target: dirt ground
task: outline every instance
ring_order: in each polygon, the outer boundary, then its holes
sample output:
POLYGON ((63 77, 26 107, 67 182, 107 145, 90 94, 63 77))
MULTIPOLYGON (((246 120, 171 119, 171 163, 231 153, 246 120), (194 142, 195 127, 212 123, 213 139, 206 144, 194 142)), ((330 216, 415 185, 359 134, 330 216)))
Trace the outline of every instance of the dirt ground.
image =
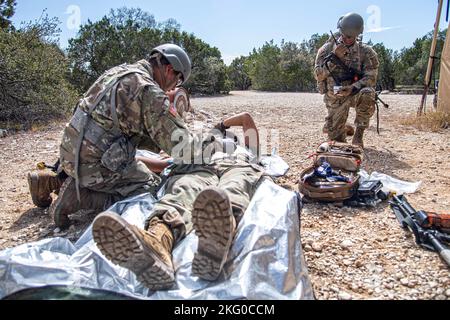
MULTIPOLYGON (((351 209, 319 204, 306 204, 302 214, 302 240, 309 273, 318 299, 450 299, 450 271, 436 253, 426 251, 416 246, 413 238, 401 229, 388 205, 383 203, 375 209, 351 209)), ((401 125, 399 119, 415 112, 420 101, 420 96, 384 95, 383 99, 392 106, 389 110, 381 109, 381 135, 377 135, 375 120, 365 136, 366 149, 364 169, 369 172, 377 171, 407 181, 423 181, 422 185, 418 192, 407 197, 415 209, 425 209, 429 211, 448 212, 450 207, 450 129, 437 133, 425 132, 401 125)), ((56 229, 46 210, 35 208, 28 193, 26 174, 35 168, 37 162, 44 161, 50 164, 55 162, 58 156, 58 147, 64 124, 58 123, 43 131, 21 133, 0 139, 0 250, 49 237, 61 236, 76 240, 94 216, 71 217, 76 221, 69 231, 61 232, 56 229)), ((278 93, 232 92, 230 96, 201 98, 193 98, 192 103, 198 114, 211 114, 207 121, 213 123, 221 118, 245 111, 253 115, 259 128, 267 130, 279 130, 279 153, 291 167, 289 174, 277 182, 287 188, 297 190, 297 183, 300 172, 312 163, 307 157, 327 138, 321 132, 326 111, 320 95, 301 93, 278 93)), ((349 119, 355 119, 353 111, 349 119)))

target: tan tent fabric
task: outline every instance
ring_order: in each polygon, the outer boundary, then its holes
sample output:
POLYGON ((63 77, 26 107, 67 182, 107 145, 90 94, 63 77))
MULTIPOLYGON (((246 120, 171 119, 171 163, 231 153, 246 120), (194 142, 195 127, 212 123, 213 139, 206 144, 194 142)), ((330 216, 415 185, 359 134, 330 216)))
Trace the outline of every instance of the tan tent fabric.
POLYGON ((438 110, 446 113, 450 113, 450 26, 447 31, 447 34, 444 48, 441 59, 440 78, 439 84, 438 105, 438 110))

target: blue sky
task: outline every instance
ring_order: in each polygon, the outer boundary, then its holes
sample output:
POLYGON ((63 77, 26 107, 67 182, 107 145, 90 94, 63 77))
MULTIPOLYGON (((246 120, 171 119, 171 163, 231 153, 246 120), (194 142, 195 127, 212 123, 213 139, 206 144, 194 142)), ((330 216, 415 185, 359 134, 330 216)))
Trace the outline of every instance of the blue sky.
MULTIPOLYGON (((234 57, 248 54, 253 48, 257 48, 272 39, 278 44, 282 40, 300 42, 315 33, 324 33, 335 29, 338 18, 347 12, 354 11, 359 13, 366 19, 366 31, 371 31, 364 34, 364 41, 383 42, 387 47, 397 50, 411 45, 415 39, 422 36, 433 29, 437 10, 438 0, 413 0, 405 1, 383 0, 323 0, 319 1, 291 0, 193 0, 189 1, 183 0, 160 1, 150 0, 108 0, 64 0, 60 1, 48 0, 19 0, 13 21, 17 25, 22 21, 30 21, 38 18, 46 7, 49 15, 58 17, 61 22, 61 32, 60 45, 66 48, 68 39, 77 35, 77 22, 85 23, 88 19, 95 21, 108 13, 111 8, 130 7, 138 7, 154 15, 157 21, 163 21, 173 17, 181 24, 182 30, 191 32, 211 45, 219 48, 226 63, 230 62, 234 57)), ((449 25, 445 20, 445 6, 441 20, 441 28, 445 28, 449 25)))

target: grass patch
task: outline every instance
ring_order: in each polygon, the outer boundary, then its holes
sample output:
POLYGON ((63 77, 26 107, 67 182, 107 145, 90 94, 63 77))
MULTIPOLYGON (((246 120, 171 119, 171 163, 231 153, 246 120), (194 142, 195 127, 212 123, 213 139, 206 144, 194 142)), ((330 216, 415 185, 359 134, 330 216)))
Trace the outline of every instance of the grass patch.
POLYGON ((71 117, 64 117, 60 116, 58 117, 54 116, 54 117, 49 116, 48 120, 42 120, 30 122, 23 123, 19 123, 8 121, 0 121, 0 129, 7 133, 9 135, 15 134, 19 132, 28 131, 35 132, 44 131, 52 128, 56 125, 59 125, 60 123, 67 122, 71 117))
POLYGON ((436 112, 432 111, 427 113, 420 116, 412 115, 400 120, 400 123, 404 125, 412 126, 420 130, 425 131, 439 132, 445 129, 450 129, 450 114, 441 112, 436 112))

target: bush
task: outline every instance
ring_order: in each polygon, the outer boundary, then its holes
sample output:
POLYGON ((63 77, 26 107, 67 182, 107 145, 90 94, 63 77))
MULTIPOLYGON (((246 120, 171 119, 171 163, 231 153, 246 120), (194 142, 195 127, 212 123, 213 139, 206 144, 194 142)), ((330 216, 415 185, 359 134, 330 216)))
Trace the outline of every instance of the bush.
POLYGON ((427 113, 420 116, 415 115, 402 119, 401 122, 403 125, 407 125, 412 126, 420 130, 425 131, 439 132, 444 129, 450 129, 450 114, 441 112, 432 111, 427 113))
POLYGON ((64 54, 59 48, 54 40, 59 31, 57 28, 58 20, 45 17, 40 21, 26 25, 15 31, 0 30, 0 122, 6 122, 8 126, 19 123, 25 128, 29 128, 35 122, 47 122, 53 119, 62 118, 73 109, 77 98, 76 93, 66 78, 68 74, 68 63, 64 54))
POLYGON ((232 83, 233 88, 241 90, 247 90, 251 87, 256 90, 273 91, 305 91, 310 92, 316 90, 316 81, 313 74, 315 58, 318 50, 325 42, 330 37, 326 34, 320 35, 315 33, 309 41, 304 41, 301 43, 288 42, 282 41, 281 46, 276 45, 273 41, 267 42, 259 49, 254 49, 252 53, 248 56, 242 56, 234 60, 228 69, 229 78, 232 83))
POLYGON ((8 29, 11 27, 11 23, 10 18, 14 15, 15 11, 16 1, 14 0, 0 0, 0 29, 8 29))
POLYGON ((99 21, 95 22, 88 21, 80 30, 76 38, 69 40, 68 54, 71 67, 71 83, 82 92, 86 91, 99 76, 110 68, 125 63, 134 63, 139 60, 148 57, 151 49, 163 43, 173 43, 181 46, 186 50, 192 61, 192 77, 185 85, 192 93, 204 93, 208 94, 217 93, 229 90, 227 84, 226 66, 222 60, 220 51, 216 48, 210 46, 192 34, 180 31, 180 26, 173 18, 158 24, 152 15, 139 9, 122 8, 117 10, 113 10, 99 21))

